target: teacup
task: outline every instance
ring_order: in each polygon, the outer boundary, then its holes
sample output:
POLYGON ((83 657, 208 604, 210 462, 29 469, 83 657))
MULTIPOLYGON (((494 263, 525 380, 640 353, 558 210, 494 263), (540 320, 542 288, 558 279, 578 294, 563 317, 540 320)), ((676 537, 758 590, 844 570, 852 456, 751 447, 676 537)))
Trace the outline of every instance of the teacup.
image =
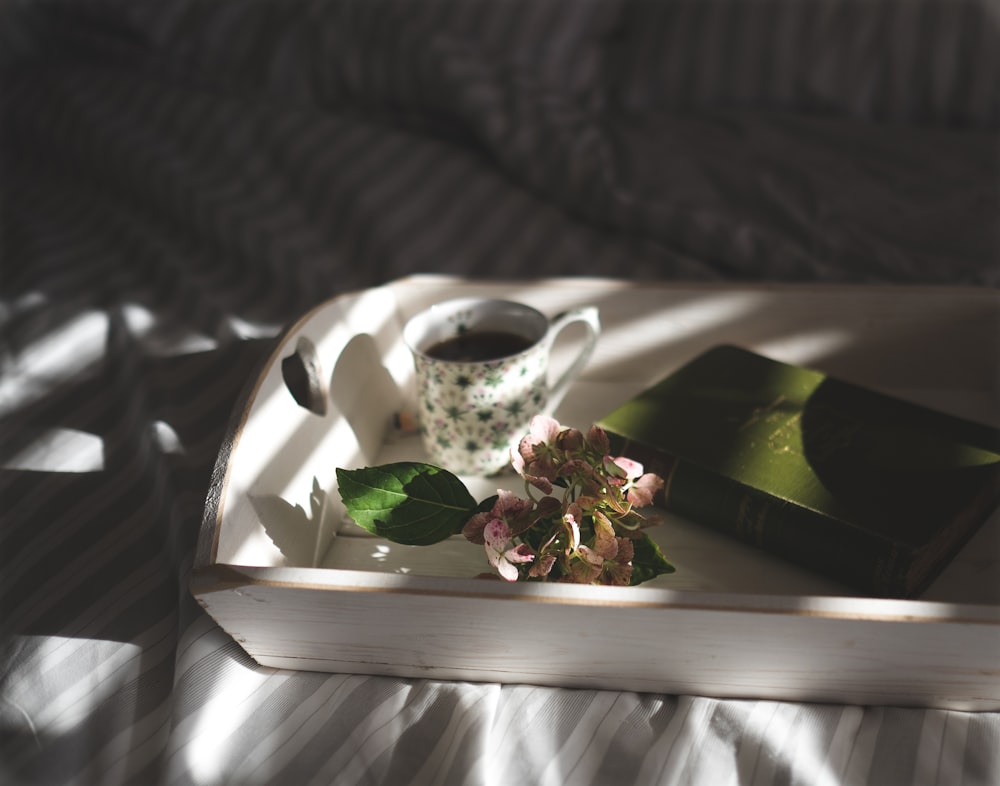
POLYGON ((416 400, 420 429, 429 461, 460 475, 493 475, 509 466, 511 449, 516 447, 534 415, 552 413, 591 356, 601 329, 597 307, 589 306, 573 309, 551 320, 535 308, 513 301, 482 298, 462 298, 438 303, 411 318, 404 327, 403 340, 413 355, 416 373, 416 400), (550 349, 562 330, 576 321, 587 325, 587 334, 575 356, 553 385, 549 383, 550 349))

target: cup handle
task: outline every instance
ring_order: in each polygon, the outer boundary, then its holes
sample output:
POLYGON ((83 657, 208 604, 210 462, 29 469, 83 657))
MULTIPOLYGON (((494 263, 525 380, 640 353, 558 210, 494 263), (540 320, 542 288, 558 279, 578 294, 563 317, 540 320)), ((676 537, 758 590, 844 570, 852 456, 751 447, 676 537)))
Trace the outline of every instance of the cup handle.
POLYGON ((588 334, 583 345, 576 357, 555 383, 549 388, 547 404, 543 413, 550 416, 561 401, 571 384, 581 372, 593 353, 601 328, 598 309, 594 306, 585 306, 565 312, 553 319, 546 335, 549 350, 561 331, 573 322, 582 322, 588 327, 588 334))

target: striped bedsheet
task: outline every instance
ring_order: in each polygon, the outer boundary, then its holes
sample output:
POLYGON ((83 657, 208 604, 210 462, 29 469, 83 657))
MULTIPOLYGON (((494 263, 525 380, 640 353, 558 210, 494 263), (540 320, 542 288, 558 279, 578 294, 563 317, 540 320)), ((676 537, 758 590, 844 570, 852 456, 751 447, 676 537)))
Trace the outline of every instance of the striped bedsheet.
POLYGON ((1000 9, 990 0, 368 0, 178 0, 168 3, 38 1, 0 4, 0 782, 7 784, 925 784, 1000 784, 1000 713, 805 704, 278 671, 259 667, 193 602, 186 584, 205 496, 227 419, 242 387, 285 326, 323 299, 421 271, 489 278, 594 275, 646 280, 846 281, 999 285, 1000 9))

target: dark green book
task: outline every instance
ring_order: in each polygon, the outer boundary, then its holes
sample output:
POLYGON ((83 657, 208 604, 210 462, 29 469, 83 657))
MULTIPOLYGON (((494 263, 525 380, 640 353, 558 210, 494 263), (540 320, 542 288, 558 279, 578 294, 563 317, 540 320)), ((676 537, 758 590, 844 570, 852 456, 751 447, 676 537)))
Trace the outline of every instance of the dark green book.
POLYGON ((798 366, 784 364, 734 346, 719 346, 701 355, 601 420, 617 453, 640 461, 667 480, 660 504, 679 515, 746 541, 802 566, 827 575, 863 593, 887 597, 915 597, 921 592, 1000 503, 1000 430, 929 409, 798 366))

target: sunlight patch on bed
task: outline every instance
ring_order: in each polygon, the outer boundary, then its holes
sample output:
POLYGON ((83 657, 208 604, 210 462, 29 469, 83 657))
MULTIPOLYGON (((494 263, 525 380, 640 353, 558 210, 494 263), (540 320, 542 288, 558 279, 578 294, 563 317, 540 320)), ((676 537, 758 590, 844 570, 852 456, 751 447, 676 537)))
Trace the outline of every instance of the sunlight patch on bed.
POLYGON ((168 328, 145 306, 135 303, 125 303, 121 309, 122 317, 130 333, 139 339, 144 349, 155 355, 164 357, 212 351, 218 348, 218 341, 214 338, 186 329, 168 328))
POLYGON ((251 669, 239 668, 220 676, 219 682, 214 686, 212 698, 205 703, 198 712, 194 722, 194 727, 184 755, 196 784, 215 784, 225 779, 226 770, 233 765, 227 740, 240 729, 261 703, 285 681, 286 677, 276 677, 272 674, 251 669))
POLYGON ((12 673, 6 702, 31 721, 38 735, 44 738, 73 731, 93 718, 93 710, 116 693, 121 685, 140 674, 142 648, 139 644, 61 636, 21 636, 14 639, 25 641, 25 650, 33 650, 36 675, 44 679, 17 679, 18 674, 12 673), (40 684, 45 687, 37 693, 40 684))
POLYGON ((55 328, 17 353, 10 363, 6 364, 0 377, 0 414, 12 411, 41 397, 50 389, 100 361, 104 356, 107 343, 109 320, 107 314, 96 309, 82 313, 55 328))
POLYGON ((68 428, 53 428, 39 431, 27 446, 8 459, 4 460, 0 466, 4 469, 49 472, 74 473, 99 472, 105 469, 104 442, 102 438, 92 433, 68 428))
POLYGON ((229 325, 238 338, 245 340, 252 339, 265 339, 275 337, 285 326, 284 322, 255 322, 229 314, 226 318, 229 325))
POLYGON ((154 439, 162 452, 168 454, 184 454, 186 450, 180 437, 171 425, 162 420, 155 420, 151 424, 154 439))

